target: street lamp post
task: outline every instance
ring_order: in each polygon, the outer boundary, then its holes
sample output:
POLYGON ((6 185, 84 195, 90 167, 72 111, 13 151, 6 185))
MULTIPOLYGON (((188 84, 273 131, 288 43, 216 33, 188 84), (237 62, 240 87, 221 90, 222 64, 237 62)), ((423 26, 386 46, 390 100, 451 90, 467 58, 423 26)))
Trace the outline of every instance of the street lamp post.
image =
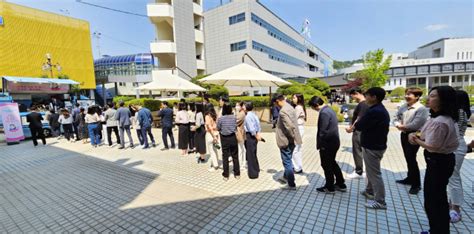
POLYGON ((53 68, 57 69, 58 72, 61 72, 61 68, 62 69, 59 63, 54 64, 53 65, 51 56, 48 52, 46 55, 47 62, 45 64, 44 62, 42 67, 43 71, 50 71, 51 78, 53 78, 53 68))

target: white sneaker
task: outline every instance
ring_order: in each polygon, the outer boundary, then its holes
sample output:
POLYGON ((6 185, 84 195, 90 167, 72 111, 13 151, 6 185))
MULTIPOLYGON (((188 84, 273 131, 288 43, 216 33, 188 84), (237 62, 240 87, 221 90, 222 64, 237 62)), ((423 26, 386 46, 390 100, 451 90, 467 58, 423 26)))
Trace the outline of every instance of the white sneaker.
POLYGON ((210 172, 214 172, 218 170, 217 169, 213 167, 211 167, 207 170, 210 172))
POLYGON ((365 173, 364 173, 361 175, 359 175, 355 170, 354 172, 348 175, 347 174, 347 178, 352 179, 360 179, 364 177, 365 173))

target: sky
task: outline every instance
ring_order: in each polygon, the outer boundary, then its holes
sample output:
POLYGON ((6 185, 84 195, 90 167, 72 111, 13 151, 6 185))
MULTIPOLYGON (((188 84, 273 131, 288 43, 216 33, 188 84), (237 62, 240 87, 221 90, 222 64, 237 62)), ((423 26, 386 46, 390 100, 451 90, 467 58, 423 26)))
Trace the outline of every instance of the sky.
MULTIPOLYGON (((388 53, 408 53, 425 44, 444 37, 474 37, 474 0, 260 0, 260 2, 279 16, 299 32, 305 19, 311 21, 311 41, 335 60, 349 60, 358 59, 368 51, 382 48, 388 53)), ((82 4, 74 0, 6 0, 10 2, 90 21, 91 34, 96 31, 101 33, 101 39, 92 38, 94 58, 99 58, 99 47, 101 55, 120 55, 149 52, 149 43, 155 39, 155 30, 147 17, 140 17, 106 10, 82 4)), ((82 1, 136 13, 146 15, 146 4, 153 0, 82 0, 82 1)), ((218 6, 221 0, 204 0, 204 10, 218 6)))

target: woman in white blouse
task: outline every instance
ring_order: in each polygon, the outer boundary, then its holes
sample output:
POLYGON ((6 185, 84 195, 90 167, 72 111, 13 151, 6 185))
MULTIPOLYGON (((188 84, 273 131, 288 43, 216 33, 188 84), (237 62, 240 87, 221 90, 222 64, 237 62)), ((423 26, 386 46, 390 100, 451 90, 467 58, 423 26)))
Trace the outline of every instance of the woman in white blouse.
POLYGON ((189 142, 189 118, 187 110, 187 104, 181 101, 178 105, 178 111, 175 118, 175 122, 179 129, 178 144, 178 148, 182 150, 182 155, 187 155, 188 146, 189 142))
MULTIPOLYGON (((304 127, 306 120, 306 111, 305 107, 304 96, 301 94, 294 94, 292 98, 292 101, 295 107, 296 114, 297 116, 297 123, 300 135, 303 140, 304 131, 304 127)), ((297 144, 293 152, 293 157, 292 157, 294 172, 295 174, 299 174, 303 173, 302 162, 303 151, 302 150, 302 144, 298 145, 297 144)))
POLYGON ((417 144, 424 148, 424 154, 427 167, 424 182, 424 204, 430 227, 430 232, 437 233, 449 233, 450 229, 450 224, 449 207, 447 195, 447 186, 450 178, 453 173, 455 165, 455 152, 458 147, 458 127, 455 121, 458 121, 459 112, 456 104, 456 92, 451 86, 442 86, 432 88, 428 96, 427 105, 430 109, 431 117, 422 128, 420 133, 410 133, 409 138, 410 144, 417 144))

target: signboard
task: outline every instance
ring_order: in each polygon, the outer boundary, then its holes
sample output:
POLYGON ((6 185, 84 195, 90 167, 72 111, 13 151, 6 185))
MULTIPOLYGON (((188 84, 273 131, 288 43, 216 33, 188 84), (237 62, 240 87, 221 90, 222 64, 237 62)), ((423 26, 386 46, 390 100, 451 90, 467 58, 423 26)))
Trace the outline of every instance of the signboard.
POLYGON ((412 75, 416 74, 417 70, 416 71, 416 67, 408 67, 406 68, 405 69, 405 74, 408 75, 412 75))
POLYGON ((9 81, 7 85, 7 88, 10 93, 49 93, 47 94, 56 93, 60 94, 63 93, 67 93, 69 90, 69 85, 65 84, 49 84, 27 83, 21 83, 9 81))
POLYGON ((474 71, 474 63, 467 63, 466 66, 466 71, 474 71))
POLYGON ((430 73, 439 73, 441 70, 440 65, 431 65, 430 68, 430 73))
POLYGON ((1 116, 7 143, 12 142, 17 142, 24 139, 23 129, 19 112, 18 103, 0 103, 0 112, 1 116))
POLYGON ((393 76, 400 76, 404 75, 404 68, 395 68, 393 71, 393 76))

